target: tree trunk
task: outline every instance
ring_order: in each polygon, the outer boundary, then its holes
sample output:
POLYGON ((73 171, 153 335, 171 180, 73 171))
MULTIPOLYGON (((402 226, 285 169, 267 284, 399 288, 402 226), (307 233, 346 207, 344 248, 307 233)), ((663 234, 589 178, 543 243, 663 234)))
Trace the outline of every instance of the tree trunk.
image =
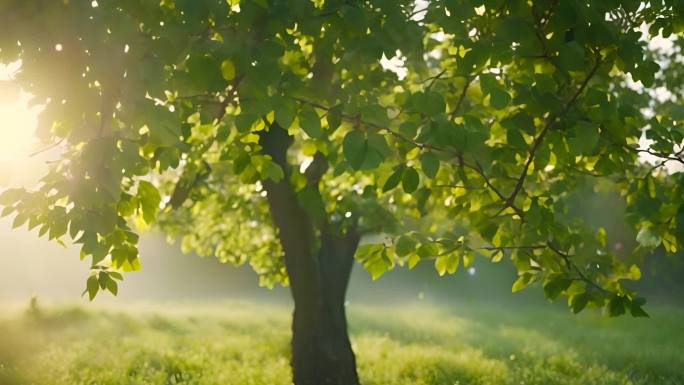
POLYGON ((351 269, 351 262, 345 267, 343 262, 353 259, 334 249, 331 253, 323 254, 325 247, 319 252, 320 280, 320 291, 312 293, 297 293, 293 290, 295 306, 292 329, 292 366, 295 385, 355 385, 359 383, 356 368, 355 358, 348 335, 345 308, 345 292, 351 269), (305 298, 297 297, 304 294, 305 298))
MULTIPOLYGON (((289 179, 291 172, 285 155, 293 139, 280 127, 274 125, 267 131, 261 133, 260 143, 264 152, 283 168, 286 177, 277 183, 267 179, 263 181, 272 218, 284 252, 285 265, 289 276, 291 293, 295 304, 292 328, 292 360, 293 380, 296 385, 359 385, 354 355, 348 335, 344 303, 347 286, 353 263, 353 255, 360 239, 353 227, 344 232, 333 229, 326 223, 315 227, 308 213, 301 207, 289 179)), ((308 181, 317 185, 318 179, 308 181)))

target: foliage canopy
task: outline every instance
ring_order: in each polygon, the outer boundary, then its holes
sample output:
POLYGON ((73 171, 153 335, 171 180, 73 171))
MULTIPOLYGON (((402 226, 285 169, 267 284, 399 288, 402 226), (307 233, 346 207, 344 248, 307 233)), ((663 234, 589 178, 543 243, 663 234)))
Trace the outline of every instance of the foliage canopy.
POLYGON ((540 281, 548 299, 564 294, 575 313, 589 305, 606 307, 611 314, 645 315, 642 300, 624 286, 624 280, 639 279, 638 259, 658 246, 673 254, 684 246, 684 173, 666 173, 667 163, 684 163, 681 144, 684 137, 681 81, 682 3, 677 1, 535 1, 471 0, 395 1, 288 0, 34 1, 8 0, 0 4, 0 62, 22 61, 15 80, 44 107, 37 132, 44 143, 57 143, 61 154, 35 189, 12 188, 2 194, 3 215, 15 214, 14 226, 27 225, 52 239, 73 238, 93 267, 86 289, 92 299, 103 288, 116 294, 120 272, 140 269, 136 229, 156 222, 171 238, 181 239, 182 248, 235 264, 250 263, 266 284, 288 281, 276 232, 271 221, 262 181, 288 179, 316 228, 357 229, 363 234, 387 234, 385 242, 361 245, 355 256, 374 278, 397 265, 433 263, 440 275, 451 273, 480 255, 497 262, 509 258, 520 273, 514 291, 540 281), (571 192, 588 183, 617 192, 628 202, 630 223, 638 230, 637 250, 613 251, 604 230, 593 228, 565 209, 571 192), (291 140, 285 168, 263 151, 260 135, 276 126, 286 128, 291 140), (671 37, 672 50, 648 49, 648 40, 656 36, 671 37), (638 160, 642 152, 658 159, 651 167, 638 160), (393 57, 394 67, 381 64, 393 57))

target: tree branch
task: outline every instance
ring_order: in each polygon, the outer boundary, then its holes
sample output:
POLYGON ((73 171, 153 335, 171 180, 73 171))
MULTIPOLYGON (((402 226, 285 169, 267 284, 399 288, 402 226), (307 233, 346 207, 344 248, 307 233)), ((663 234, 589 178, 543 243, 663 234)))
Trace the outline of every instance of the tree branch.
POLYGON ((586 283, 598 290, 604 293, 613 295, 613 292, 606 289, 599 285, 595 282, 587 277, 571 260, 571 256, 563 252, 557 248, 549 241, 547 244, 548 248, 561 257, 564 261, 569 271, 575 271, 578 275, 581 280, 586 283))
POLYGON ((601 62, 600 56, 597 56, 595 63, 577 90, 561 110, 557 113, 552 113, 548 118, 545 125, 538 136, 534 140, 529 150, 529 154, 522 171, 511 194, 506 199, 506 203, 511 205, 522 188, 530 166, 534 160, 536 152, 546 135, 557 119, 565 115, 574 104, 579 96, 585 89, 591 79, 595 74, 599 67, 601 62))
POLYGON ((457 115, 461 108, 466 96, 468 90, 473 81, 476 79, 479 74, 474 75, 469 77, 466 77, 466 81, 457 101, 456 105, 450 114, 450 118, 453 120, 457 115))
POLYGON ((57 147, 65 140, 65 138, 61 138, 56 142, 51 144, 44 147, 33 152, 28 155, 29 157, 33 157, 57 147))

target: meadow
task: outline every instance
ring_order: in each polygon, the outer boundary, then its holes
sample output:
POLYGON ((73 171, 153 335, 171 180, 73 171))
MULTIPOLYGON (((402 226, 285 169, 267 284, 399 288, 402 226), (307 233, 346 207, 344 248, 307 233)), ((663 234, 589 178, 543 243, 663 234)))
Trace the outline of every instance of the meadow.
MULTIPOLYGON (((684 385, 684 311, 670 308, 651 308, 651 319, 609 318, 590 312, 576 316, 552 306, 509 307, 498 305, 461 304, 441 305, 420 303, 411 305, 378 307, 352 304, 348 307, 351 331, 362 383, 366 385, 472 385, 627 384, 684 385)), ((141 303, 116 308, 93 305, 57 305, 26 307, 1 307, 0 320, 0 385, 226 385, 285 385, 290 383, 290 370, 288 366, 290 309, 286 305, 227 301, 210 304, 175 303, 146 305, 141 303)))

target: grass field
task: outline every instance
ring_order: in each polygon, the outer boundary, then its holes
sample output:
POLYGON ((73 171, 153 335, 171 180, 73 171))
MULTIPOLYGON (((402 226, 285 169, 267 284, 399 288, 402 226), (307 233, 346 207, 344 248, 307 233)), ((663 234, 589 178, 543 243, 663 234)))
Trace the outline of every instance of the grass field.
MULTIPOLYGON (((377 307, 349 306, 351 330, 362 382, 366 385, 539 384, 635 384, 684 385, 684 311, 664 308, 651 309, 652 319, 608 319, 596 314, 572 315, 553 308, 520 308, 513 310, 491 305, 452 305, 448 307, 423 304, 401 307, 377 307)), ((289 310, 287 306, 226 302, 212 305, 174 304, 145 306, 141 304, 114 310, 102 307, 50 306, 31 311, 17 309, 0 312, 0 385, 149 385, 191 384, 204 385, 289 384, 288 350, 289 338, 289 310)))

